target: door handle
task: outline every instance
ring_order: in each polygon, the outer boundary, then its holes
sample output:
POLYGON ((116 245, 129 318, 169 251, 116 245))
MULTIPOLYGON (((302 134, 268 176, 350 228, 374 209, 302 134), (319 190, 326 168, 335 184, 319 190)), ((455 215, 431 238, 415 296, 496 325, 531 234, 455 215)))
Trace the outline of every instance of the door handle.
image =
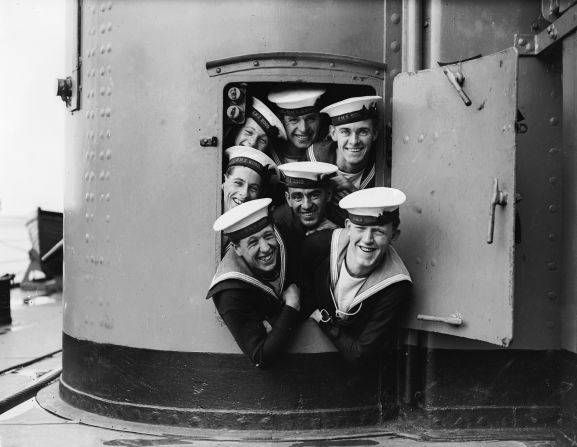
POLYGON ((507 193, 499 189, 498 180, 497 178, 494 178, 493 185, 493 189, 489 213, 489 222, 487 240, 487 244, 492 244, 493 240, 495 221, 495 210, 497 205, 502 206, 506 206, 508 197, 507 193))
POLYGON ((459 314, 455 313, 448 317, 443 317, 427 315, 419 314, 416 316, 417 320, 436 322, 440 322, 455 326, 460 326, 463 324, 463 320, 459 314))

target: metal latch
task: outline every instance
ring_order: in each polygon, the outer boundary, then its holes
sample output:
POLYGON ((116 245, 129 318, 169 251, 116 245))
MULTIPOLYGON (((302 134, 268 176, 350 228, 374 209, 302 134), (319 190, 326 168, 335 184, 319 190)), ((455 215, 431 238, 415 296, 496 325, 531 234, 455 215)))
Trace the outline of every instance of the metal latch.
POLYGON ((68 107, 71 105, 72 92, 72 88, 73 84, 72 77, 68 76, 67 78, 63 79, 57 79, 57 91, 56 95, 61 97, 61 99, 65 102, 68 107))
POLYGON ((488 244, 492 244, 493 240, 495 220, 495 210, 497 205, 501 206, 505 206, 507 204, 508 194, 505 192, 499 189, 498 180, 497 178, 494 178, 493 185, 493 189, 492 196, 490 204, 489 217, 489 221, 487 241, 488 244))
POLYGON ((454 72, 446 66, 443 67, 443 71, 446 76, 451 84, 457 91, 459 95, 465 104, 466 106, 470 106, 472 102, 462 87, 464 83, 465 78, 461 71, 454 72))
POLYGON ((419 314, 416 316, 417 320, 427 321, 434 322, 440 322, 448 324, 454 326, 462 326, 463 322, 461 315, 457 313, 455 313, 448 317, 443 317, 427 315, 419 314))

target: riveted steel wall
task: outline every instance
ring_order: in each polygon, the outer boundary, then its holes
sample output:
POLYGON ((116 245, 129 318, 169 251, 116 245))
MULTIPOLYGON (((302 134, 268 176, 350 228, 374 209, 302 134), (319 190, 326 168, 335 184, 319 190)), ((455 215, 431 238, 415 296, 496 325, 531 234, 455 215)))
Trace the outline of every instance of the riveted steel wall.
POLYGON ((299 81, 372 85, 381 94, 384 74, 355 77, 355 72, 299 66, 213 76, 207 71, 206 62, 247 54, 290 51, 336 54, 382 62, 384 14, 382 1, 362 1, 363 14, 358 14, 359 4, 343 1, 288 2, 234 1, 82 1, 81 59, 81 109, 70 116, 67 153, 65 212, 66 255, 64 332, 76 338, 143 348, 206 352, 239 352, 235 342, 216 316, 213 304, 204 298, 219 255, 219 241, 211 226, 220 212, 222 112, 222 91, 227 82, 299 81), (200 140, 216 136, 219 140, 217 147, 201 147, 200 140))

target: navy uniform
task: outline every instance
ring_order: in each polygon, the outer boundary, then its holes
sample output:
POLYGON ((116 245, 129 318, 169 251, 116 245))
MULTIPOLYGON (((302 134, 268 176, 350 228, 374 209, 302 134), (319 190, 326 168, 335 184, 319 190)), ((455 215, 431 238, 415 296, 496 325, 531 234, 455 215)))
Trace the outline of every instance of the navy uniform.
MULTIPOLYGON (((400 318, 411 296, 412 284, 410 275, 402 260, 390 243, 383 246, 383 255, 361 276, 356 276, 349 271, 350 266, 346 260, 350 248, 352 229, 336 229, 338 230, 320 232, 306 239, 303 244, 303 270, 308 277, 303 295, 312 301, 312 307, 319 310, 310 317, 315 319, 323 331, 332 341, 347 361, 353 364, 359 364, 376 357, 386 347, 391 347, 395 339, 400 318)), ((355 192, 341 200, 339 205, 348 211, 351 225, 361 230, 365 227, 393 224, 389 229, 398 225, 398 205, 404 201, 404 193, 390 188, 374 188, 355 192)))
MULTIPOLYGON (((317 104, 318 99, 325 93, 326 89, 319 89, 302 88, 271 92, 268 96, 269 101, 275 104, 277 114, 281 116, 301 116, 313 113, 318 114, 320 108, 317 104)), ((279 165, 287 163, 306 160, 306 147, 299 153, 290 153, 287 146, 290 146, 290 136, 287 135, 286 141, 282 141, 278 149, 273 148, 269 153, 272 159, 279 165)), ((315 140, 319 138, 318 131, 315 136, 315 140)))
MULTIPOLYGON (((374 139, 367 142, 369 147, 362 161, 355 160, 356 165, 353 171, 348 165, 344 151, 339 153, 337 133, 339 126, 353 127, 352 123, 359 123, 366 120, 372 120, 378 116, 377 102, 383 99, 379 96, 364 96, 348 98, 323 108, 320 112, 329 114, 331 122, 330 134, 332 139, 318 142, 311 145, 307 150, 307 159, 313 161, 320 161, 334 164, 338 166, 337 177, 347 180, 347 188, 342 190, 343 194, 375 186, 375 151, 372 146, 374 139)), ((328 211, 330 217, 342 226, 347 215, 335 205, 339 200, 334 200, 328 211)), ((371 126, 375 140, 378 133, 374 121, 371 126)), ((354 144, 359 145, 359 138, 354 144)))
POLYGON ((282 353, 294 329, 301 320, 299 311, 282 301, 288 287, 295 287, 290 283, 292 274, 287 271, 286 248, 279 233, 270 220, 268 209, 272 199, 266 198, 247 202, 236 207, 224 214, 215 222, 214 229, 225 234, 238 243, 264 230, 272 229, 278 247, 274 274, 264 276, 253 269, 235 249, 229 249, 219 264, 208 291, 207 298, 212 298, 217 310, 244 354, 258 367, 264 368, 270 366, 282 353))
POLYGON ((296 212, 287 202, 275 209, 273 213, 273 219, 283 238, 289 247, 291 254, 291 258, 295 263, 300 263, 300 250, 302 242, 305 238, 318 231, 337 228, 337 225, 326 217, 326 207, 329 201, 330 178, 338 168, 334 165, 317 162, 296 162, 280 165, 279 170, 282 174, 282 178, 287 190, 287 194, 292 193, 289 188, 298 190, 302 189, 303 195, 308 190, 319 189, 323 191, 324 201, 320 199, 310 204, 308 209, 318 212, 317 222, 312 226, 305 226, 296 212))

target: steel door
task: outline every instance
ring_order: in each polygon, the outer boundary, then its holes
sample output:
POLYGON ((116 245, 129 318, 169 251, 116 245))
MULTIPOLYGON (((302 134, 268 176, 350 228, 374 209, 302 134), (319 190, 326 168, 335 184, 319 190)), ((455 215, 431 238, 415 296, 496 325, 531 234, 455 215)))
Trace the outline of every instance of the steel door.
POLYGON ((517 51, 512 48, 498 53, 463 63, 412 73, 403 73, 395 78, 393 88, 393 150, 392 185, 404 191, 408 199, 401 211, 401 237, 395 244, 411 273, 414 283, 415 296, 405 327, 476 339, 504 346, 509 344, 513 335, 513 289, 515 225, 515 157, 517 98, 517 51))

